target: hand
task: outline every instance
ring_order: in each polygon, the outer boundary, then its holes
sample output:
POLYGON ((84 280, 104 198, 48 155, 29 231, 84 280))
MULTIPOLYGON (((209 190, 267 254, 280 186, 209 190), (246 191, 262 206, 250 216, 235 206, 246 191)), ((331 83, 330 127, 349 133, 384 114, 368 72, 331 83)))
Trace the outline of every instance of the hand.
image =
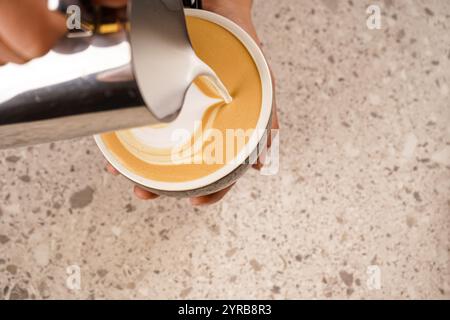
MULTIPOLYGON (((30 60, 46 54, 67 31, 65 16, 58 13, 47 11, 47 0, 22 0, 18 1, 0 0, 0 65, 8 63, 25 63, 30 60)), ((203 0, 205 9, 222 15, 234 21, 244 29, 260 44, 256 31, 252 22, 251 13, 252 0, 203 0)), ((192 205, 212 204, 222 199, 232 186, 211 195, 191 199, 192 205)), ((115 7, 124 6, 128 0, 92 0, 99 4, 115 7)), ((139 187, 135 187, 134 192, 139 198, 147 200, 159 197, 139 187)), ((272 128, 278 129, 278 124, 275 106, 274 108, 272 128)), ((118 171, 108 164, 107 170, 118 176, 118 171)), ((254 167, 258 169, 262 166, 260 160, 254 167)))
MULTIPOLYGON (((259 39, 251 17, 252 0, 203 0, 203 5, 204 9, 217 13, 230 19, 239 25, 250 34, 259 45, 261 44, 259 39)), ((220 191, 210 195, 192 198, 190 200, 193 205, 207 205, 215 203, 222 199, 232 187, 231 186, 220 191)), ((138 198, 145 200, 155 199, 159 196, 137 186, 134 187, 134 192, 138 198)), ((275 99, 273 105, 272 129, 279 129, 278 119, 276 109, 275 99)), ((110 164, 106 166, 107 171, 115 175, 119 175, 119 172, 110 164)), ((258 170, 262 167, 264 155, 261 155, 257 163, 253 167, 258 170)), ((272 138, 269 134, 268 147, 271 145, 272 138)))
MULTIPOLYGON (((204 9, 217 13, 233 21, 250 34, 258 45, 261 46, 261 42, 258 36, 252 20, 251 10, 252 8, 253 0, 203 0, 203 5, 204 9)), ((272 124, 271 129, 279 130, 279 124, 275 96, 274 94, 272 118, 272 124)), ((257 163, 253 167, 258 170, 262 168, 264 161, 265 155, 264 153, 260 155, 257 163)), ((269 132, 268 143, 268 148, 270 148, 273 137, 271 136, 271 132, 269 132)), ((271 70, 274 89, 275 93, 275 79, 271 70)))
MULTIPOLYGON (((32 59, 46 54, 67 31, 65 16, 56 12, 52 12, 47 9, 47 0, 21 0, 17 1, 5 0, 0 0, 0 65, 11 63, 23 64, 32 59)), ((96 3, 117 7, 126 4, 127 0, 96 0, 96 3)))

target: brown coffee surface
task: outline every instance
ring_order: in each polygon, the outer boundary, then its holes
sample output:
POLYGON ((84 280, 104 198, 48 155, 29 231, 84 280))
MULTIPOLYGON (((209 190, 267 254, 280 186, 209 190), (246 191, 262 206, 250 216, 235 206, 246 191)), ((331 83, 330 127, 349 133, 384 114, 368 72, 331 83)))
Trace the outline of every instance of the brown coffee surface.
MULTIPOLYGON (((262 100, 262 89, 260 77, 257 67, 247 49, 231 32, 216 24, 196 17, 187 17, 187 25, 193 47, 198 56, 212 68, 223 82, 233 98, 233 102, 227 105, 213 106, 206 111, 201 122, 206 124, 214 108, 219 108, 212 123, 212 128, 220 130, 224 139, 222 154, 230 154, 230 148, 225 139, 227 129, 236 129, 248 130, 256 127, 260 115, 262 100)), ((164 182, 183 182, 202 178, 222 168, 224 163, 207 164, 206 162, 189 164, 154 164, 143 161, 131 153, 121 142, 116 132, 103 134, 101 137, 104 143, 109 150, 122 165, 135 174, 148 179, 164 182)), ((236 156, 243 146, 234 144, 231 151, 232 155, 236 156)))

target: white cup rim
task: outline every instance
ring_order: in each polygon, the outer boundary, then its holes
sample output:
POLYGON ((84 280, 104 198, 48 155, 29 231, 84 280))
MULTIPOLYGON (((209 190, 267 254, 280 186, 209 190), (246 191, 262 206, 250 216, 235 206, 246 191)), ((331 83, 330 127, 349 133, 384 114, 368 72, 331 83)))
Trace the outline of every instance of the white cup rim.
POLYGON ((235 23, 224 17, 206 10, 192 9, 185 9, 185 15, 200 18, 217 24, 231 32, 246 48, 252 57, 257 67, 260 77, 262 88, 262 102, 260 114, 256 127, 249 141, 243 149, 231 163, 226 164, 218 170, 204 177, 198 179, 181 182, 163 182, 145 178, 134 173, 129 170, 123 165, 119 161, 106 146, 100 135, 95 135, 94 138, 99 148, 107 160, 124 176, 138 184, 152 189, 166 191, 187 191, 202 188, 218 181, 229 174, 246 161, 259 144, 262 132, 267 129, 268 123, 271 117, 273 96, 272 80, 269 67, 265 58, 261 50, 251 36, 235 23))

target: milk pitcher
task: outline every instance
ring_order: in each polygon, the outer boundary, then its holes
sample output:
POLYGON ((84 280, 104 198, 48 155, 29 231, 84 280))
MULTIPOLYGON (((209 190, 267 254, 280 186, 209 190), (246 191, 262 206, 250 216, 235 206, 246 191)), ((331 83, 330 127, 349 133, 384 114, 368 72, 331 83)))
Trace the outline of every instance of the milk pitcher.
POLYGON ((48 1, 49 10, 57 10, 64 14, 72 7, 80 9, 81 27, 68 32, 50 52, 23 65, 9 64, 0 67, 0 149, 41 143, 78 137, 116 130, 173 121, 181 110, 187 84, 200 74, 214 73, 207 66, 197 67, 201 64, 193 52, 186 29, 183 6, 199 8, 201 2, 189 0, 129 0, 127 8, 114 9, 94 6, 91 1, 75 0, 48 1), (157 67, 164 68, 165 72, 152 72, 157 67), (184 56, 177 54, 184 50, 184 56))

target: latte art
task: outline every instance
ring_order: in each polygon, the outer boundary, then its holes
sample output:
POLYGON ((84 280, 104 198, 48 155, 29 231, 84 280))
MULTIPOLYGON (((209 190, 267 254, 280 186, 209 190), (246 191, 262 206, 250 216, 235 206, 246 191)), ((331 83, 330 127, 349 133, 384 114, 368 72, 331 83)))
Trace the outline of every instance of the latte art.
POLYGON ((221 97, 213 83, 207 79, 200 77, 191 86, 186 97, 184 106, 178 118, 172 123, 133 129, 103 134, 101 140, 112 155, 129 171, 146 179, 163 182, 183 182, 199 179, 214 173, 236 157, 245 147, 257 125, 261 110, 262 100, 262 87, 258 68, 244 45, 230 32, 217 24, 195 17, 187 17, 187 25, 193 47, 199 57, 211 67, 223 82, 233 99, 228 105, 221 97), (237 137, 227 138, 230 132, 237 133, 237 137), (211 159, 226 159, 221 161, 211 161, 211 159))
POLYGON ((174 158, 179 156, 179 150, 190 149, 190 152, 185 157, 193 158, 197 153, 201 151, 203 145, 208 139, 207 133, 212 126, 220 107, 224 106, 226 102, 220 100, 214 92, 215 88, 211 88, 209 81, 205 78, 199 78, 192 84, 187 93, 185 103, 180 114, 176 120, 171 123, 120 131, 116 132, 117 137, 126 149, 136 157, 145 162, 152 164, 169 165, 175 162, 174 158), (212 108, 210 115, 206 123, 202 121, 204 114, 210 108, 212 108))

